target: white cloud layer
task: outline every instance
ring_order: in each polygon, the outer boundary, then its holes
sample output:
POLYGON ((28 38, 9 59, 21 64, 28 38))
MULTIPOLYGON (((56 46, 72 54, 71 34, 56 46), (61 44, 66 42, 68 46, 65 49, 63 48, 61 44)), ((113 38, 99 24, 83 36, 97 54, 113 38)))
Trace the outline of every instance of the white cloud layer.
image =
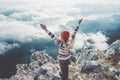
POLYGON ((31 41, 33 39, 38 39, 42 37, 44 36, 40 34, 43 33, 39 31, 42 31, 36 28, 33 28, 35 27, 31 25, 24 22, 14 21, 10 22, 6 21, 0 21, 2 24, 0 26, 0 31, 1 29, 0 34, 0 40, 2 41, 11 40, 20 42, 31 41))
POLYGON ((106 49, 108 48, 108 44, 106 43, 108 39, 107 38, 107 37, 100 32, 95 33, 97 34, 91 33, 87 34, 81 33, 83 34, 78 34, 76 37, 74 45, 75 49, 86 48, 90 47, 89 48, 91 47, 91 49, 107 50, 106 49))
POLYGON ((0 54, 2 54, 11 49, 12 49, 16 47, 20 47, 19 44, 16 43, 10 44, 4 42, 0 42, 0 54))
MULTIPOLYGON (((51 0, 17 0, 1 0, 0 3, 0 45, 1 45, 0 49, 0 53, 4 53, 6 49, 6 51, 15 47, 15 45, 13 44, 7 44, 6 41, 9 40, 21 42, 33 41, 31 40, 35 39, 39 39, 47 36, 46 35, 39 27, 39 23, 42 23, 47 24, 49 30, 55 33, 55 32, 59 32, 59 31, 64 29, 65 27, 66 26, 70 26, 66 23, 79 19, 80 17, 84 17, 85 20, 96 20, 100 18, 108 17, 114 15, 119 15, 120 13, 120 9, 119 11, 120 6, 120 2, 119 0, 113 1, 115 0, 51 0), (64 25, 66 25, 64 27, 60 27, 64 25)), ((81 47, 83 43, 83 41, 89 38, 92 39, 95 44, 94 45, 96 48, 101 49, 106 49, 108 45, 106 43, 107 39, 103 34, 98 32, 99 33, 93 34, 94 33, 88 34, 79 34, 78 33, 79 37, 77 37, 75 45, 77 47, 81 47)), ((68 29, 73 29, 73 26, 72 28, 66 27, 68 29)))

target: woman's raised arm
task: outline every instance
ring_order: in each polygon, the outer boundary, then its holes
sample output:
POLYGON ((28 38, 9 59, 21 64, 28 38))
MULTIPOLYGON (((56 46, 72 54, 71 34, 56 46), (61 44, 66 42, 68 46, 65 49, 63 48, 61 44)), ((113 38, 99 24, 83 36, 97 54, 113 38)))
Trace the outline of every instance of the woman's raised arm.
POLYGON ((83 19, 82 17, 78 22, 78 26, 76 26, 76 27, 71 37, 72 37, 72 41, 74 39, 77 32, 81 23, 83 19))
POLYGON ((55 36, 53 33, 48 30, 45 24, 40 24, 40 26, 45 32, 46 30, 46 32, 58 45, 60 42, 60 40, 56 37, 55 36))

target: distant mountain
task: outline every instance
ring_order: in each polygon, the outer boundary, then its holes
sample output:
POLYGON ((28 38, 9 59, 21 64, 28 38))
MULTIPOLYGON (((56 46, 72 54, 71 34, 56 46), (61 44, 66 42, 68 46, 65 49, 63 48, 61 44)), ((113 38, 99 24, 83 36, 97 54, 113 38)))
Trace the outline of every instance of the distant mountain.
MULTIPOLYGON (((69 67, 69 76, 70 80, 120 80, 120 40, 117 40, 109 46, 109 48, 105 51, 96 50, 90 49, 83 49, 77 54, 72 55, 71 59, 71 63, 69 67)), ((8 79, 0 79, 1 80, 60 80, 60 76, 59 74, 60 70, 58 62, 58 60, 54 60, 52 57, 45 53, 39 51, 35 51, 30 58, 30 63, 26 64, 17 64, 16 66, 17 70, 16 74, 12 76, 8 79)))

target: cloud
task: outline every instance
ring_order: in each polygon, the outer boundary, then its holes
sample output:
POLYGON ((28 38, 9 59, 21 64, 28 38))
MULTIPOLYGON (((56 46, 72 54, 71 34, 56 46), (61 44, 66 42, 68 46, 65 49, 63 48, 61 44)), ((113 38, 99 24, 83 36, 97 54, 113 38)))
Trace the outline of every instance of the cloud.
POLYGON ((38 39, 44 36, 39 34, 41 34, 40 30, 41 31, 38 27, 38 29, 33 26, 29 24, 24 22, 14 21, 8 22, 10 21, 0 21, 0 23, 2 23, 0 26, 0 31, 1 29, 0 34, 0 40, 4 41, 9 40, 17 41, 20 42, 31 41, 33 39, 38 39))
MULTIPOLYGON (((30 42, 36 39, 38 40, 42 38, 46 38, 47 34, 39 28, 39 24, 42 23, 46 24, 47 25, 49 30, 56 34, 57 33, 58 35, 60 31, 65 29, 72 30, 70 31, 74 30, 75 24, 73 23, 81 17, 84 17, 84 20, 81 26, 81 31, 82 29, 85 33, 86 32, 89 30, 89 32, 100 30, 109 29, 109 28, 114 29, 114 27, 112 26, 119 25, 119 19, 114 16, 112 17, 109 16, 115 15, 117 14, 119 18, 120 13, 119 8, 120 2, 117 0, 116 1, 112 0, 105 0, 104 2, 100 0, 90 0, 92 1, 86 0, 75 0, 77 1, 71 0, 65 0, 67 1, 61 0, 52 0, 54 1, 46 0, 22 0, 18 1, 14 0, 8 1, 10 0, 1 0, 0 3, 0 44, 2 45, 1 49, 0 47, 1 53, 18 46, 14 46, 14 43, 10 44, 6 42, 10 40, 16 43, 16 42, 20 42, 16 44, 30 42), (112 23, 113 23, 113 25, 109 24, 112 23), (106 17, 108 17, 107 19, 106 21, 106 17), (105 27, 108 26, 110 27, 105 27), (117 18, 117 22, 116 20, 117 18)), ((81 33, 83 34, 77 34, 80 35, 76 38, 76 42, 75 45, 78 47, 82 46, 83 45, 83 41, 87 39, 91 39, 94 43, 94 46, 97 48, 101 43, 104 44, 99 47, 102 49, 106 49, 107 47, 106 40, 108 39, 101 33, 90 33, 89 35, 87 34, 81 33), (78 42, 79 44, 80 45, 76 45, 78 42), (96 39, 96 40, 94 39, 95 37, 96 39), (99 38, 100 36, 100 40, 99 38)))
POLYGON ((102 50, 106 50, 107 49, 109 45, 106 43, 108 40, 108 38, 100 32, 95 33, 97 34, 93 33, 89 33, 87 34, 81 33, 83 34, 77 34, 75 41, 74 48, 76 49, 85 48, 89 48, 102 50))
MULTIPOLYGON (((109 17, 99 18, 94 20, 84 19, 83 20, 82 25, 81 23, 80 28, 83 32, 87 33, 90 32, 88 33, 92 32, 95 33, 99 31, 103 32, 101 33, 107 33, 105 32, 110 30, 111 32, 113 30, 114 31, 118 29, 120 29, 120 25, 119 27, 120 23, 119 20, 120 22, 120 17, 119 19, 120 15, 114 15, 109 17)), ((70 21, 67 23, 65 24, 68 26, 72 26, 70 28, 74 29, 75 25, 76 27, 77 21, 73 20, 75 21, 70 21)))
POLYGON ((9 44, 5 42, 0 42, 0 54, 2 54, 9 50, 10 50, 16 47, 20 47, 19 44, 15 43, 11 44, 9 44))
POLYGON ((98 4, 100 3, 96 4, 89 4, 85 3, 85 4, 78 5, 80 4, 76 5, 78 9, 79 7, 81 10, 80 14, 82 15, 87 19, 93 19, 88 17, 93 16, 94 16, 95 19, 100 18, 98 17, 105 18, 103 17, 108 17, 115 14, 120 14, 120 11, 116 10, 119 8, 120 8, 119 4, 98 4), (111 7, 111 5, 112 5, 112 6, 111 7))
POLYGON ((7 17, 1 14, 0 15, 0 21, 8 19, 7 18, 7 17))

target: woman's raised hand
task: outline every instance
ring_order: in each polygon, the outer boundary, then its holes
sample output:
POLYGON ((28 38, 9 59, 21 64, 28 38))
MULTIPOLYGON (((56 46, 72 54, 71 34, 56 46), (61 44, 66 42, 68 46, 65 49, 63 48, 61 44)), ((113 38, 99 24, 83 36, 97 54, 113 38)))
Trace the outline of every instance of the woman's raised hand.
POLYGON ((78 21, 78 25, 80 25, 81 21, 82 23, 83 18, 82 18, 78 21))
POLYGON ((47 30, 47 28, 45 24, 40 24, 40 25, 43 30, 47 30))

